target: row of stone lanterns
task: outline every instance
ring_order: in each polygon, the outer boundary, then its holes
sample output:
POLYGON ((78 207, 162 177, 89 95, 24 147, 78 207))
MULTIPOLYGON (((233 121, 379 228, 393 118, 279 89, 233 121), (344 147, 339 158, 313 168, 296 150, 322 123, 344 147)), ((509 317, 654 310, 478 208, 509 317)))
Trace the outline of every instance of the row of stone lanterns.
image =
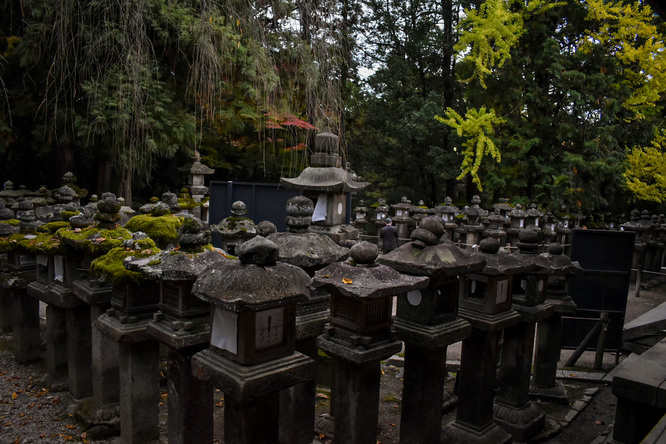
MULTIPOLYGON (((393 325, 406 346, 403 428, 404 439, 424 443, 439 433, 446 346, 463 338, 463 361, 458 419, 444 433, 504 437, 493 425, 494 372, 500 331, 505 329, 505 344, 512 344, 522 364, 501 361, 506 375, 517 375, 502 383, 497 405, 531 412, 535 409, 525 406, 526 393, 514 380, 525 381, 525 357, 534 323, 545 319, 549 310, 537 310, 548 287, 547 275, 561 269, 552 264, 538 265, 534 237, 520 240, 521 255, 498 255, 499 240, 493 236, 481 242, 481 254, 461 249, 445 238, 445 226, 436 218, 425 218, 411 236, 412 242, 380 258, 383 265, 376 265, 377 248, 364 242, 353 248, 350 262, 337 262, 348 253, 336 245, 314 247, 327 238, 308 235, 306 226, 314 204, 302 196, 288 202, 291 236, 272 235, 277 243, 257 237, 238 246, 240 263, 213 250, 197 251, 206 241, 199 222, 183 223, 179 249, 141 259, 128 259, 127 267, 140 271, 148 280, 159 281, 159 297, 117 291, 111 310, 97 320, 98 329, 119 343, 121 406, 121 433, 127 441, 154 439, 156 431, 157 377, 157 340, 170 347, 169 398, 181 402, 170 406, 169 436, 196 436, 206 442, 211 430, 207 412, 212 407, 191 394, 210 399, 212 383, 228 393, 228 442, 276 442, 280 422, 273 419, 280 408, 278 391, 313 380, 312 357, 296 352, 298 301, 303 300, 301 320, 316 323, 302 339, 311 339, 323 322, 319 301, 310 286, 308 273, 282 267, 276 259, 289 257, 289 236, 306 250, 304 256, 292 260, 311 272, 331 262, 315 274, 314 286, 332 293, 329 324, 317 344, 337 361, 333 417, 336 438, 348 442, 374 442, 380 360, 398 351, 401 344, 392 333, 391 298, 398 295, 398 312, 393 325), (209 349, 206 328, 209 324, 206 308, 188 296, 191 292, 215 307, 209 349), (528 326, 510 335, 506 329, 522 322, 528 326), (348 411, 349 404, 363 406, 357 413, 348 411), (277 242, 286 250, 281 256, 277 242), (209 257, 198 266, 198 258, 209 257), (194 383, 191 374, 204 384, 194 383), (197 423, 197 431, 187 427, 197 423)), ((541 416, 536 414, 526 435, 539 426, 541 416)), ((125 243, 125 249, 135 250, 136 239, 125 243)))

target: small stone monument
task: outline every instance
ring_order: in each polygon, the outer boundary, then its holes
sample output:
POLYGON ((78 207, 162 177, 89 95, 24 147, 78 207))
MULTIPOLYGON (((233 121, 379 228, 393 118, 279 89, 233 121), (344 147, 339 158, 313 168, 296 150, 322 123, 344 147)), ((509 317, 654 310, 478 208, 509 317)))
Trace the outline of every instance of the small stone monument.
POLYGON ((232 204, 231 215, 223 220, 217 225, 211 225, 213 233, 220 235, 222 239, 222 249, 232 255, 234 255, 238 247, 246 241, 255 237, 257 233, 255 224, 250 218, 246 217, 247 211, 247 207, 243 201, 237 201, 232 204))

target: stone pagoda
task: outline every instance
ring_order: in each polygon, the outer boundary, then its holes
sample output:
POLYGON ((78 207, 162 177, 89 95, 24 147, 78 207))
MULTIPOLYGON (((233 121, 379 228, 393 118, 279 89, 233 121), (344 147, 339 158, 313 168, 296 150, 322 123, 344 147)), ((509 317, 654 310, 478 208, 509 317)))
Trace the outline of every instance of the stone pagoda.
POLYGON ((312 220, 311 231, 326 234, 339 244, 352 242, 358 239, 359 233, 358 229, 347 223, 347 193, 360 191, 366 188, 370 183, 355 181, 355 175, 348 169, 342 167, 342 160, 339 154, 339 137, 327 131, 316 135, 315 150, 310 159, 310 166, 304 169, 297 178, 281 178, 279 183, 286 188, 302 190, 304 195, 316 202, 312 220))

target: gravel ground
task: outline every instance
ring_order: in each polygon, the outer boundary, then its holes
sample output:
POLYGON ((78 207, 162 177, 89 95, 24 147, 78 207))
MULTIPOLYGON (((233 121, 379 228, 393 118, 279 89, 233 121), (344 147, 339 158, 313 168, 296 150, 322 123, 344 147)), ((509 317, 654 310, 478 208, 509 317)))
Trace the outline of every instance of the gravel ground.
POLYGON ((86 439, 86 433, 76 422, 68 410, 71 404, 68 392, 53 392, 41 385, 40 380, 43 376, 43 370, 39 364, 22 365, 17 363, 11 350, 11 334, 5 334, 0 337, 0 444, 83 442, 94 442, 86 439))

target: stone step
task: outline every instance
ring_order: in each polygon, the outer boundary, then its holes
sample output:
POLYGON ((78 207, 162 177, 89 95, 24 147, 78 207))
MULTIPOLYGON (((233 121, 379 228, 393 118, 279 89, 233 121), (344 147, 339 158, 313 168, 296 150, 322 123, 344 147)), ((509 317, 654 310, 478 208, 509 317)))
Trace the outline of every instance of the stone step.
POLYGON ((623 341, 629 341, 646 336, 658 335, 666 329, 666 301, 658 306, 626 324, 625 324, 622 337, 623 341))

